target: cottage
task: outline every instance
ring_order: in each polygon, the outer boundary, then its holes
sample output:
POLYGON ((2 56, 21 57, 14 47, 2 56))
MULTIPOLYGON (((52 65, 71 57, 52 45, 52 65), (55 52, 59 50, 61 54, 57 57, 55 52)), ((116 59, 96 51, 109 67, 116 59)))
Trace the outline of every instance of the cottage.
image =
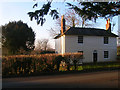
POLYGON ((116 60, 117 52, 117 38, 116 40, 117 35, 113 34, 111 31, 111 26, 110 21, 108 18, 106 26, 106 30, 102 29, 92 28, 85 28, 75 27, 71 27, 66 30, 65 29, 65 21, 64 16, 62 16, 61 23, 61 33, 55 37, 55 49, 56 53, 60 53, 62 54, 72 52, 70 53, 75 52, 79 52, 83 53, 84 59, 83 57, 83 62, 99 62, 108 61, 112 61, 116 60))

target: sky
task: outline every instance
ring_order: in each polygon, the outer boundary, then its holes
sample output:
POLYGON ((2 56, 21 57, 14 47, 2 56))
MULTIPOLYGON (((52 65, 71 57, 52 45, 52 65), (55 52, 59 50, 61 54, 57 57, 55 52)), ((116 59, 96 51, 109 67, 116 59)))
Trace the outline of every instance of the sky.
MULTIPOLYGON (((5 1, 0 1, 0 26, 3 25, 7 24, 8 23, 13 21, 17 21, 21 20, 25 23, 27 23, 29 27, 31 27, 36 34, 36 40, 35 45, 37 41, 38 40, 43 39, 45 38, 50 40, 49 42, 52 48, 55 48, 55 43, 53 37, 52 39, 48 30, 52 29, 50 28, 54 28, 56 27, 55 24, 55 19, 54 21, 50 15, 47 15, 46 17, 46 21, 43 26, 37 25, 37 24, 35 20, 31 21, 30 20, 30 19, 27 13, 31 11, 35 11, 33 10, 41 8, 43 4, 45 4, 44 0, 41 1, 37 0, 39 1, 38 3, 38 7, 34 9, 32 7, 36 2, 37 1, 29 0, 15 0, 17 1, 13 0, 3 0, 5 1)), ((64 9, 67 9, 66 2, 69 0, 67 0, 64 2, 63 2, 64 0, 60 2, 56 1, 54 1, 51 8, 53 9, 57 8, 57 9, 60 13, 61 15, 65 14, 66 10, 64 9)), ((105 29, 106 20, 102 18, 98 18, 100 19, 97 19, 97 24, 93 27, 98 28, 105 29)), ((111 22, 112 23, 114 22, 116 24, 112 32, 116 34, 117 34, 118 28, 118 18, 117 16, 113 18, 111 22)), ((68 1, 74 4, 76 4, 76 2, 68 1)))

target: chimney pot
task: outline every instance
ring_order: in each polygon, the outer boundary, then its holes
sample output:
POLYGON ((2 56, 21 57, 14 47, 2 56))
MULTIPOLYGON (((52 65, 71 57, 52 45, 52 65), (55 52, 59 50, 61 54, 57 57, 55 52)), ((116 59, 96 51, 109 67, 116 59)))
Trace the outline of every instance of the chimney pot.
POLYGON ((107 29, 110 33, 111 31, 111 26, 110 19, 108 18, 106 26, 106 31, 107 29))

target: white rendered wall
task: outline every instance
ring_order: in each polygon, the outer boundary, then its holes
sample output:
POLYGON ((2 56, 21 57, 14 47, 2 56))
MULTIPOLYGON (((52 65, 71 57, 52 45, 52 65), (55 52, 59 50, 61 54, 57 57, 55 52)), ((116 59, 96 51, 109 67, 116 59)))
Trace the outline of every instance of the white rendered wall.
POLYGON ((71 35, 66 35, 65 38, 65 50, 66 54, 68 52, 74 52, 83 51, 84 55, 83 63, 84 62, 93 62, 93 54, 94 50, 97 50, 98 58, 97 60, 98 62, 103 61, 112 61, 116 60, 117 50, 117 46, 116 37, 109 37, 109 44, 106 44, 105 46, 103 39, 104 41, 104 37, 100 36, 84 36, 83 39, 83 44, 78 43, 78 36, 76 35, 77 36, 73 35, 75 36, 71 35), (104 51, 109 51, 109 58, 105 59, 104 56, 104 51))
POLYGON ((65 35, 61 36, 61 53, 64 54, 65 52, 65 35))
POLYGON ((61 53, 61 38, 57 38, 59 39, 55 39, 55 52, 57 53, 61 53))
POLYGON ((55 52, 63 54, 65 53, 65 35, 61 36, 60 38, 56 39, 55 40, 55 52))

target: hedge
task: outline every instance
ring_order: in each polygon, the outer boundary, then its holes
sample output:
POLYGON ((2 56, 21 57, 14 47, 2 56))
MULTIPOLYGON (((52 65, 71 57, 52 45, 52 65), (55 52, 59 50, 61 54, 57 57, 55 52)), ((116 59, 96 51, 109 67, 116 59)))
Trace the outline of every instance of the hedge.
POLYGON ((62 71, 93 71, 98 69, 99 70, 107 69, 111 70, 112 68, 116 68, 120 69, 120 62, 105 62, 89 63, 83 63, 82 65, 77 62, 78 61, 82 60, 83 56, 82 53, 67 53, 62 56, 61 54, 48 54, 32 55, 21 55, 7 56, 3 56, 2 59, 2 77, 17 76, 23 76, 38 75, 46 73, 46 74, 49 73, 54 73, 62 71), (73 62, 71 65, 70 60, 74 61, 73 62))
POLYGON ((69 71, 69 67, 70 63, 68 62, 71 58, 74 62, 74 60, 78 60, 82 58, 82 54, 80 53, 67 53, 66 55, 65 53, 63 57, 61 54, 48 54, 32 55, 21 55, 7 56, 3 56, 2 59, 2 74, 3 76, 14 75, 23 75, 35 73, 44 72, 52 72, 59 71, 60 69, 60 65, 61 61, 65 61, 66 63, 67 68, 69 71))

